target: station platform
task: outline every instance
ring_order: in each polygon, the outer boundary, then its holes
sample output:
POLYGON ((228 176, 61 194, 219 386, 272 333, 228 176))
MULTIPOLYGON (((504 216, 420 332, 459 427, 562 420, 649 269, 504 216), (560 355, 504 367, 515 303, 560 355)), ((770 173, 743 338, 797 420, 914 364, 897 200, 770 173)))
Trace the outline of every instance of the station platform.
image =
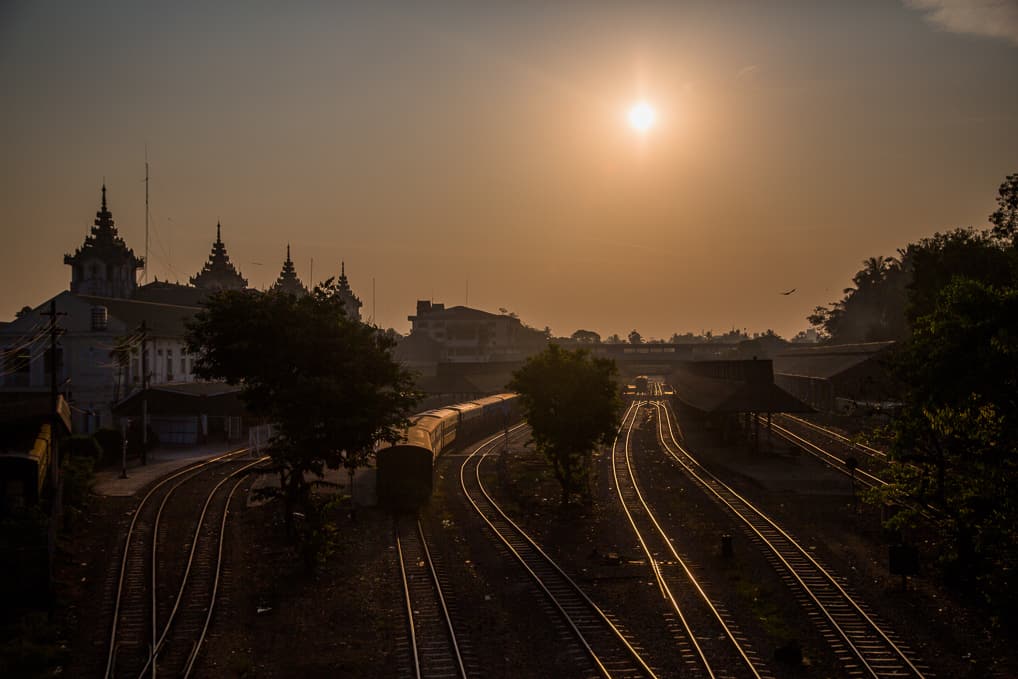
POLYGON ((198 461, 226 453, 244 447, 237 442, 227 443, 226 442, 194 446, 168 448, 156 448, 148 453, 148 464, 142 465, 138 458, 128 460, 127 472, 128 478, 122 479, 120 465, 100 470, 95 473, 93 492, 99 495, 115 497, 125 497, 132 496, 153 481, 165 475, 198 461))

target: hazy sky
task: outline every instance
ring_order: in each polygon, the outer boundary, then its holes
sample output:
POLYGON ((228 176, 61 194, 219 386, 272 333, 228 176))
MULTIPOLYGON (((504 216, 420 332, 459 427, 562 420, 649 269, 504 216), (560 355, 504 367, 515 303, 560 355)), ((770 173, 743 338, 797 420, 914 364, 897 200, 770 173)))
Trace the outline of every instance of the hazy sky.
POLYGON ((203 265, 220 219, 229 254, 253 286, 267 287, 278 275, 288 241, 301 278, 336 275, 342 261, 369 317, 375 279, 376 323, 406 332, 417 298, 463 304, 488 309, 508 308, 529 324, 567 335, 578 328, 664 338, 679 330, 773 329, 786 336, 804 328, 812 307, 837 299, 863 260, 948 227, 985 224, 1001 179, 1018 168, 1018 7, 1014 0, 914 0, 907 2, 422 2, 61 2, 2 0, 0 4, 0 198, 4 222, 0 266, 0 320, 66 289, 71 275, 61 258, 81 244, 94 218, 103 177, 119 231, 139 255, 144 251, 144 166, 146 147, 151 168, 150 277, 185 281, 203 265), (625 125, 625 109, 641 97, 658 108, 659 124, 642 138, 625 125))

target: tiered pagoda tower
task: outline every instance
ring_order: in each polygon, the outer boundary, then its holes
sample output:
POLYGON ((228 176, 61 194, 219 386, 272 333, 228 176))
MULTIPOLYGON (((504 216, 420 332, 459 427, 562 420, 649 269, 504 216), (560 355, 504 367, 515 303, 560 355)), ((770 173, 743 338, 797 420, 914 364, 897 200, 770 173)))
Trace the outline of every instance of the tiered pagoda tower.
POLYGON ((290 246, 288 243, 287 248, 287 254, 280 274, 276 282, 271 286, 270 290, 274 292, 284 292, 299 297, 305 296, 309 292, 299 279, 296 273, 290 254, 290 246))
POLYGON ((247 280, 243 278, 229 259, 225 246, 221 238, 221 224, 217 222, 217 237, 214 243, 208 260, 198 274, 190 278, 190 284, 207 291, 232 290, 241 290, 247 288, 247 280))
POLYGON ((65 255, 63 263, 72 267, 70 291, 77 294, 121 298, 131 298, 136 288, 136 271, 144 266, 144 259, 136 256, 119 235, 107 205, 106 188, 104 183, 102 189, 101 208, 96 214, 94 225, 82 246, 77 249, 73 255, 65 255))
POLYGON ((345 273, 345 261, 341 263, 341 274, 338 281, 339 287, 339 294, 343 302, 344 307, 348 317, 360 321, 361 317, 360 309, 362 305, 361 300, 353 293, 345 273))

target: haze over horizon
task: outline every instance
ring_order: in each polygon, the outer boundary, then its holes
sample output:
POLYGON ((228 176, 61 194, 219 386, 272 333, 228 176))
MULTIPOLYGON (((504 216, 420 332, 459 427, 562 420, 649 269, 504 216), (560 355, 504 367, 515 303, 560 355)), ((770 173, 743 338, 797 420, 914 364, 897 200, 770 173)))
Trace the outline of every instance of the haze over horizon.
POLYGON ((376 3, 352 11, 317 2, 144 5, 123 0, 92 3, 12 2, 0 6, 0 84, 7 93, 0 195, 6 207, 0 321, 67 288, 70 272, 61 258, 82 244, 98 208, 103 180, 118 230, 138 255, 144 252, 144 162, 151 164, 151 237, 149 278, 185 281, 203 266, 220 220, 230 256, 253 287, 266 288, 278 276, 288 242, 302 280, 338 275, 341 260, 369 318, 375 280, 378 325, 406 332, 417 299, 464 304, 487 310, 510 309, 528 324, 565 336, 578 329, 661 338, 687 331, 772 328, 786 338, 805 328, 812 308, 838 299, 863 260, 955 226, 985 227, 1003 176, 1018 171, 1018 88, 1018 20, 1015 3, 983 1, 713 3, 581 4, 376 3), (642 99, 654 106, 654 128, 638 135, 625 123, 628 109, 642 99))

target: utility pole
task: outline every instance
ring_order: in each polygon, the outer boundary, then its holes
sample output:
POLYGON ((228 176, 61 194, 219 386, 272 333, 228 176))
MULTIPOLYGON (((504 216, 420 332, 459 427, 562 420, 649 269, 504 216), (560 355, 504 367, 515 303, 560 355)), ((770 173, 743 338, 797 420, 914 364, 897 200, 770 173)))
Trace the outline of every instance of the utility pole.
POLYGON ((56 303, 55 298, 50 301, 49 311, 41 314, 49 317, 50 353, 50 458, 50 479, 55 493, 58 487, 59 477, 59 461, 56 441, 59 419, 57 410, 58 402, 57 355, 57 338, 60 333, 57 324, 57 317, 67 314, 56 311, 56 303))
POLYGON ((148 377, 147 332, 148 333, 146 322, 142 321, 140 329, 141 335, 141 358, 142 380, 142 421, 141 426, 142 430, 141 441, 142 439, 141 458, 142 465, 147 465, 147 452, 148 438, 147 434, 148 424, 147 401, 148 377))

